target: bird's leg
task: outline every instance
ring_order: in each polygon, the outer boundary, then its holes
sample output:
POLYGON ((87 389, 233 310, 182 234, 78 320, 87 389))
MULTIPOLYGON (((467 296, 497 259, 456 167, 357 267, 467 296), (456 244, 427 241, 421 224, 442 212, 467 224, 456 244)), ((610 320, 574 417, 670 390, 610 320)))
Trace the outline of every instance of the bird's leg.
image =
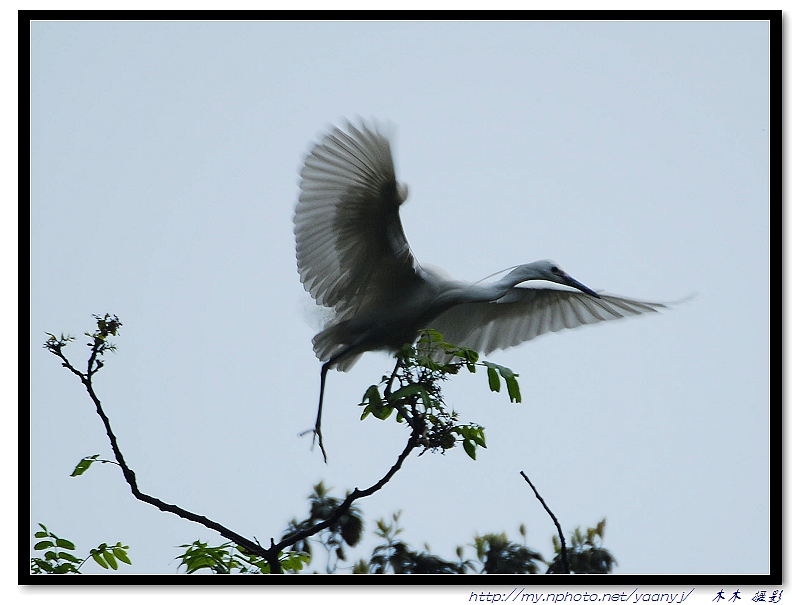
MULTIPOLYGON (((331 361, 330 360, 322 365, 321 372, 320 394, 319 398, 318 413, 314 430, 314 439, 319 438, 319 446, 323 456, 325 463, 327 463, 327 456, 323 444, 321 428, 321 418, 323 402, 325 382, 327 373, 329 369, 331 361)), ((312 440, 312 447, 313 449, 314 440, 312 440)))

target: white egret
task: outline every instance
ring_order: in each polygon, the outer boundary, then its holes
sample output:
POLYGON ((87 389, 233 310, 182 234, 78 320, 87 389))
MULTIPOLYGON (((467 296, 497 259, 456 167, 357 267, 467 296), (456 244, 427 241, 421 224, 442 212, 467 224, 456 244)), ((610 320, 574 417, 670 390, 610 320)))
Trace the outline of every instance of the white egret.
POLYGON ((416 341, 419 329, 432 328, 441 333, 445 341, 483 353, 514 346, 548 332, 655 311, 667 305, 596 293, 576 280, 549 259, 521 265, 493 283, 471 283, 454 279, 439 268, 418 263, 405 237, 398 212, 408 193, 407 185, 397 182, 389 140, 377 127, 361 123, 360 127, 347 123, 344 131, 336 128, 311 149, 301 170, 300 193, 294 219, 297 264, 301 282, 317 303, 334 311, 325 328, 313 338, 313 350, 322 362, 318 414, 314 430, 322 451, 321 416, 326 375, 330 367, 347 372, 364 352, 376 350, 397 351, 402 345, 416 341), (521 282, 541 279, 575 289, 517 287, 521 282))

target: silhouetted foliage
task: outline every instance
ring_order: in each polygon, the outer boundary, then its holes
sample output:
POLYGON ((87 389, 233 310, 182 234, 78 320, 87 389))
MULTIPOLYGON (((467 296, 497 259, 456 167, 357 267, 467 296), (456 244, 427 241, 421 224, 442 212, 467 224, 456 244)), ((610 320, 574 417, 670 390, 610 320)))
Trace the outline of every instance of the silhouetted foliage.
MULTIPOLYGON (((313 537, 308 537, 290 545, 290 549, 297 552, 312 554, 312 539, 322 545, 328 553, 328 560, 326 566, 328 573, 333 573, 337 567, 337 561, 346 561, 345 546, 353 547, 361 541, 363 530, 363 521, 358 506, 351 506, 337 521, 313 537), (335 554, 335 559, 331 562, 331 554, 335 554)), ((329 496, 329 491, 321 481, 313 487, 313 493, 309 496, 310 504, 309 517, 299 523, 295 518, 291 521, 287 530, 283 534, 282 539, 287 539, 329 518, 342 503, 342 501, 329 496)))
MULTIPOLYGON (((599 522, 595 528, 588 528, 585 535, 581 532, 580 528, 576 528, 571 537, 571 546, 567 548, 570 568, 574 573, 583 574, 610 574, 616 561, 609 551, 601 546, 605 527, 605 518, 599 522)), ((555 573, 550 570, 559 570, 561 563, 561 547, 554 536, 553 543, 557 556, 548 569, 548 573, 555 573)))
POLYGON ((537 573, 538 569, 537 563, 545 562, 544 558, 537 552, 517 543, 510 541, 504 532, 500 534, 488 534, 476 537, 474 543, 479 561, 483 564, 483 572, 488 574, 537 573))

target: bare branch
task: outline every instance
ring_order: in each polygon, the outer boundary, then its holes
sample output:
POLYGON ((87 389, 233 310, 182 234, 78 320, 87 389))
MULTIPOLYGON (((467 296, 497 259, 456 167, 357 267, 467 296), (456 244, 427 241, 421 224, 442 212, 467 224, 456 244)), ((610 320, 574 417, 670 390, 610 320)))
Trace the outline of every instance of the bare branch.
POLYGON ((389 471, 377 482, 369 488, 365 490, 356 489, 346 497, 342 503, 329 518, 307 529, 299 531, 287 537, 276 545, 280 549, 314 535, 335 523, 350 507, 355 500, 369 496, 373 494, 384 486, 401 467, 404 461, 419 442, 419 433, 414 429, 405 448, 389 471))
POLYGON ((523 470, 519 472, 533 491, 536 497, 541 503, 555 524, 560 538, 561 546, 561 557, 563 568, 563 573, 568 574, 570 573, 568 555, 564 536, 562 529, 556 517, 547 505, 523 470))
MULTIPOLYGON (((92 384, 93 375, 103 366, 97 358, 103 354, 105 350, 113 350, 113 345, 109 345, 104 339, 96 335, 86 334, 93 338, 92 349, 85 374, 76 369, 63 354, 62 349, 68 340, 63 337, 58 341, 54 336, 44 345, 47 349, 62 360, 62 365, 78 377, 86 389, 104 426, 117 463, 120 467, 134 497, 159 509, 197 523, 215 531, 243 548, 249 553, 262 557, 270 564, 270 573, 283 573, 279 558, 283 549, 299 541, 312 536, 329 527, 345 514, 356 500, 371 495, 383 487, 401 467, 404 461, 419 442, 419 431, 416 424, 412 424, 412 433, 406 446, 396 462, 382 478, 369 488, 365 490, 356 489, 346 497, 329 518, 309 528, 300 531, 276 543, 271 538, 271 546, 267 549, 222 525, 208 518, 144 493, 138 487, 136 476, 125 460, 112 427, 92 384)), ((101 319, 96 315, 99 327, 101 319)))
POLYGON ((264 548, 220 524, 202 516, 144 493, 138 487, 135 473, 127 464, 121 450, 108 418, 103 409, 101 402, 93 389, 92 376, 99 368, 93 367, 104 343, 101 339, 94 338, 87 374, 81 372, 74 368, 61 351, 62 347, 50 346, 49 350, 63 361, 62 365, 78 376, 86 389, 104 426, 116 460, 122 470, 123 476, 130 487, 133 495, 139 500, 148 503, 165 512, 169 512, 181 517, 198 523, 221 534, 254 554, 267 558, 269 553, 264 548))

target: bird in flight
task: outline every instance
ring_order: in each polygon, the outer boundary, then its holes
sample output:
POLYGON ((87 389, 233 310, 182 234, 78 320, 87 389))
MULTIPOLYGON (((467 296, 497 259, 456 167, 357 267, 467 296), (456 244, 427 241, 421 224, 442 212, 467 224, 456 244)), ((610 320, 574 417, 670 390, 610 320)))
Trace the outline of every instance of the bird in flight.
POLYGON ((419 263, 408 245, 399 216, 399 207, 407 199, 408 187, 396 179, 390 143, 380 128, 361 122, 360 126, 348 122, 343 129, 335 128, 309 151, 301 171, 300 193, 294 217, 297 266, 302 284, 318 304, 332 310, 332 317, 312 341, 315 354, 322 362, 318 411, 314 432, 326 461, 321 432, 321 416, 326 374, 331 368, 347 372, 364 352, 378 350, 396 351, 417 339, 422 328, 434 328, 447 342, 486 354, 520 344, 545 333, 665 309, 665 303, 647 302, 605 294, 601 295, 577 281, 551 260, 540 260, 518 266, 492 283, 458 281, 437 267, 419 263), (527 287, 518 284, 540 279, 571 288, 527 287))

